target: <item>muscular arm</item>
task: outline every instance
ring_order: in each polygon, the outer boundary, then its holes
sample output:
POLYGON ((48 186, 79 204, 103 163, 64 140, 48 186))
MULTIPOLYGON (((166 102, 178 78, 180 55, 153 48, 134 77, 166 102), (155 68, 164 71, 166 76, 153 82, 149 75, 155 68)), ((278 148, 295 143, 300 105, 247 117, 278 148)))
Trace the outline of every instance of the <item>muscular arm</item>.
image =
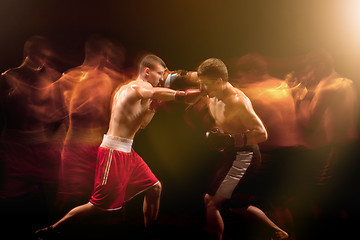
POLYGON ((144 115, 140 128, 143 129, 149 124, 152 119, 154 115, 156 110, 151 107, 151 101, 171 101, 175 100, 176 91, 167 88, 153 87, 150 83, 140 81, 135 84, 134 83, 131 87, 136 93, 139 98, 144 99, 150 99, 151 97, 149 109, 147 109, 145 114, 144 115))
POLYGON ((140 98, 151 98, 163 101, 174 101, 177 91, 171 89, 158 87, 153 87, 148 83, 143 82, 138 84, 134 84, 132 87, 137 93, 140 98))
POLYGON ((155 87, 154 90, 152 98, 163 101, 173 101, 175 100, 175 96, 177 93, 177 91, 171 89, 165 88, 155 87))
POLYGON ((141 124, 140 128, 143 129, 150 123, 155 114, 155 111, 153 110, 148 109, 145 115, 141 124))
POLYGON ((246 132, 233 134, 232 135, 234 138, 235 142, 235 146, 239 147, 256 144, 266 141, 268 137, 267 132, 265 128, 262 123, 257 126, 254 126, 254 128, 244 131, 246 132))
POLYGON ((235 146, 239 147, 256 144, 263 142, 267 140, 268 136, 266 129, 263 124, 261 120, 255 112, 249 100, 248 100, 243 104, 236 104, 239 109, 232 114, 237 116, 233 118, 240 123, 243 124, 245 131, 239 133, 231 134, 235 140, 235 146))

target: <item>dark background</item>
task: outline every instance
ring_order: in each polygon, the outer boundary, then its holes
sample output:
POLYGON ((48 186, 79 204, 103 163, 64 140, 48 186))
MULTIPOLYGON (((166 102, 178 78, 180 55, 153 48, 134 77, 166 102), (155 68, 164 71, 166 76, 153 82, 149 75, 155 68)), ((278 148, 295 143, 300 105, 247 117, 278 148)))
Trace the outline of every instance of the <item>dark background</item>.
MULTIPOLYGON (((99 34, 122 44, 126 54, 126 66, 134 67, 136 57, 143 52, 152 52, 164 59, 170 69, 181 69, 194 70, 201 61, 209 57, 218 57, 226 62, 250 52, 258 52, 276 61, 270 71, 282 78, 288 69, 287 60, 321 47, 326 49, 333 55, 337 71, 357 83, 360 76, 360 5, 350 0, 316 0, 289 1, 291 0, 215 1, 194 0, 168 1, 151 0, 145 1, 135 0, 127 1, 105 0, 101 1, 53 0, 0 0, 0 72, 21 64, 24 43, 29 37, 36 34, 45 36, 55 43, 59 55, 63 60, 62 71, 81 64, 84 57, 84 43, 90 35, 99 34)), ((135 148, 146 161, 164 185, 161 214, 163 223, 195 225, 202 220, 202 200, 208 171, 211 167, 211 159, 215 157, 209 153, 203 145, 203 129, 194 129, 185 124, 181 117, 184 106, 170 104, 167 109, 160 111, 148 128, 137 137, 135 148)), ((128 216, 133 216, 133 221, 137 222, 141 217, 141 198, 136 198, 128 207, 128 216)), ((31 230, 39 225, 32 223, 31 230)))
POLYGON ((101 1, 35 0, 31 1, 19 0, 1 0, 0 4, 1 54, 0 67, 1 71, 17 65, 21 62, 23 45, 27 38, 35 34, 43 35, 54 41, 65 56, 78 63, 82 61, 84 41, 92 34, 100 34, 122 43, 127 51, 129 61, 133 54, 140 50, 153 52, 161 56, 171 69, 194 69, 203 60, 209 57, 218 57, 224 59, 235 58, 250 52, 258 52, 267 56, 294 56, 318 47, 323 47, 329 50, 335 58, 338 70, 350 78, 359 77, 359 70, 356 66, 360 59, 360 20, 357 11, 359 4, 352 0, 315 0, 292 1, 282 0, 266 1, 262 0, 246 1, 162 1, 158 0, 148 1, 123 1, 107 0, 101 1))

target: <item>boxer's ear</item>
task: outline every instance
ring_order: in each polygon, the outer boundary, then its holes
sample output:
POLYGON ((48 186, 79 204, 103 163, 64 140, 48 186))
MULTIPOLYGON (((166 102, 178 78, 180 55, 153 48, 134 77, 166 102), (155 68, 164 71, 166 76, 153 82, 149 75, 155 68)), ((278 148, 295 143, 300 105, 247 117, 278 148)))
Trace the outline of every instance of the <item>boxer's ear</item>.
POLYGON ((147 78, 150 74, 150 68, 146 67, 145 66, 144 71, 145 76, 147 76, 147 78))

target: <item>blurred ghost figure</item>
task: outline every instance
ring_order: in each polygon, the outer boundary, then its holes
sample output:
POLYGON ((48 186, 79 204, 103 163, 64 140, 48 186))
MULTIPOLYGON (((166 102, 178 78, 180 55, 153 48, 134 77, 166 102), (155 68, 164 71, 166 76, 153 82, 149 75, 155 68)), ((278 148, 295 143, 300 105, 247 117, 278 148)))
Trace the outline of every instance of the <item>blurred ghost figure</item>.
POLYGON ((310 177, 315 185, 325 185, 329 183, 334 176, 337 165, 350 154, 340 152, 351 146, 358 137, 357 127, 358 115, 358 93, 355 85, 353 81, 339 75, 334 69, 332 56, 322 48, 308 53, 304 58, 302 67, 290 74, 287 79, 288 84, 300 86, 293 92, 296 108, 298 125, 301 130, 303 141, 311 154, 310 161, 314 164, 312 168, 314 171, 310 177))
POLYGON ((324 50, 316 50, 308 54, 304 60, 304 67, 294 74, 297 79, 292 84, 301 84, 305 90, 305 96, 301 98, 297 99, 297 111, 298 121, 303 131, 306 144, 309 148, 314 148, 332 145, 346 144, 357 139, 357 112, 358 106, 357 95, 357 91, 353 81, 338 74, 334 69, 332 56, 324 50))
POLYGON ((267 62, 261 54, 250 53, 239 58, 235 63, 235 75, 231 81, 236 87, 241 88, 244 92, 251 100, 255 110, 264 123, 269 135, 268 140, 260 145, 263 150, 267 150, 284 147, 297 146, 302 144, 299 142, 298 131, 296 127, 295 105, 291 94, 291 90, 288 85, 284 80, 271 76, 268 72, 267 62))
POLYGON ((259 144, 262 155, 262 165, 259 172, 258 177, 259 186, 263 186, 259 190, 259 195, 266 199, 266 203, 271 205, 271 211, 270 216, 277 221, 280 225, 285 227, 292 237, 293 225, 292 215, 288 209, 289 199, 288 191, 291 187, 291 180, 288 176, 296 157, 302 150, 303 142, 302 142, 296 120, 295 104, 292 95, 292 90, 287 83, 283 80, 270 75, 268 71, 268 63, 262 55, 255 53, 249 53, 235 60, 233 64, 234 72, 231 81, 234 86, 238 87, 248 96, 252 103, 255 111, 263 122, 268 132, 268 140, 259 144))
MULTIPOLYGON (((318 49, 308 53, 304 58, 303 66, 290 74, 287 81, 291 84, 301 86, 293 94, 295 99, 298 125, 301 129, 302 137, 308 150, 305 156, 303 156, 303 163, 298 170, 304 173, 303 189, 306 194, 302 196, 307 202, 311 202, 310 208, 312 217, 320 222, 325 222, 322 230, 318 229, 318 233, 322 236, 327 230, 328 226, 324 220, 338 222, 333 217, 339 210, 343 210, 346 205, 348 190, 344 183, 347 177, 351 173, 351 169, 355 161, 353 155, 356 148, 358 136, 357 126, 358 124, 358 89, 353 81, 342 76, 335 71, 332 56, 326 51, 322 49, 318 49)), ((314 231, 313 228, 308 231, 314 231)))
POLYGON ((88 201, 93 189, 94 174, 97 154, 97 150, 107 129, 110 113, 110 101, 113 90, 125 79, 121 71, 124 60, 124 52, 121 46, 101 37, 95 36, 88 39, 85 45, 85 59, 82 65, 70 70, 63 75, 59 82, 62 86, 64 97, 68 106, 69 116, 69 128, 67 132, 61 159, 60 178, 61 180, 57 198, 58 211, 66 211, 75 206, 88 201))
POLYGON ((60 77, 60 73, 53 68, 51 62, 56 56, 49 41, 41 36, 33 36, 26 41, 24 48, 24 60, 20 66, 8 70, 1 75, 0 84, 0 108, 3 125, 0 138, 1 174, 0 199, 7 203, 22 202, 30 205, 34 203, 45 206, 38 198, 45 192, 47 204, 51 204, 57 189, 58 177, 58 171, 60 164, 62 145, 66 132, 65 122, 67 115, 65 105, 58 85, 54 82, 60 77))

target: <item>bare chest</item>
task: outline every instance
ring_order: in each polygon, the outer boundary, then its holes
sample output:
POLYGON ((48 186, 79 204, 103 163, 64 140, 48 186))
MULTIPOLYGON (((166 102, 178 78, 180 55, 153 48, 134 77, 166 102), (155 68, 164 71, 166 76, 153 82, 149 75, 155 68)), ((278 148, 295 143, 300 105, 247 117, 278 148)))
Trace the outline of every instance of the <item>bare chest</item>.
POLYGON ((217 125, 221 125, 225 123, 227 119, 227 115, 228 110, 225 103, 222 101, 215 98, 211 98, 210 101, 209 106, 209 110, 211 115, 214 119, 217 125))
POLYGON ((241 132, 246 128, 245 123, 242 119, 246 119, 244 115, 237 107, 230 104, 227 104, 220 100, 213 98, 211 99, 210 100, 209 107, 209 111, 212 117, 214 118, 216 127, 220 128, 226 132, 231 133, 241 132))

